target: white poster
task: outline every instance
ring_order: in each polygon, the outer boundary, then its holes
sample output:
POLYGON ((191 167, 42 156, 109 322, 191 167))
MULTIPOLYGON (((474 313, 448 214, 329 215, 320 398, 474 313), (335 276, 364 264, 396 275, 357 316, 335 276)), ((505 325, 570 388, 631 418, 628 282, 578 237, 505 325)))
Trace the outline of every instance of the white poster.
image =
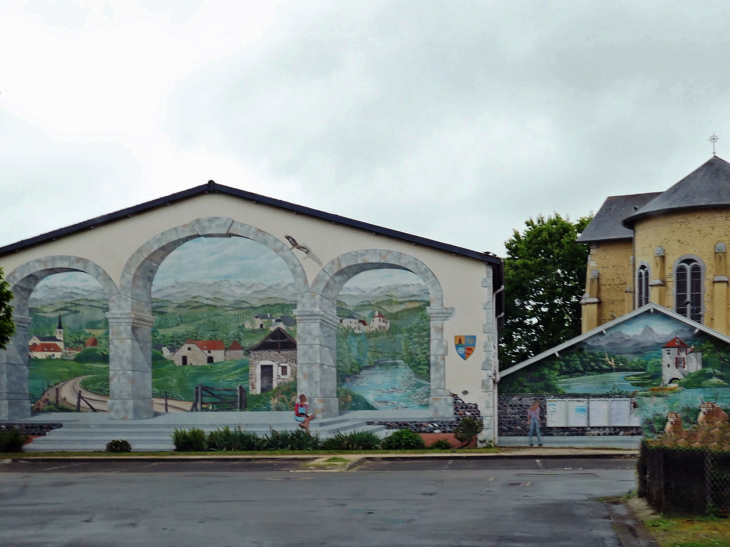
POLYGON ((565 427, 567 423, 566 401, 559 399, 547 399, 547 427, 565 427))
POLYGON ((568 413, 568 426, 573 427, 588 427, 588 403, 587 399, 573 399, 571 400, 567 400, 568 413))
POLYGON ((592 427, 605 427, 610 425, 610 416, 609 399, 591 399, 589 402, 589 425, 592 427))
POLYGON ((630 426, 631 403, 630 399, 610 399, 610 426, 630 426))

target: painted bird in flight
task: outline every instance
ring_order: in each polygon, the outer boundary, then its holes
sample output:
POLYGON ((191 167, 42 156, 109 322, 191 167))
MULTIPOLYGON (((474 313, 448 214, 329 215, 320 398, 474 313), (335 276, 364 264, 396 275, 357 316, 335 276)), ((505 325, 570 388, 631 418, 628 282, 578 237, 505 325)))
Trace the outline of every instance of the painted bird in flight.
POLYGON ((304 245, 300 245, 295 238, 289 235, 285 235, 285 237, 292 247, 292 249, 296 249, 301 251, 307 255, 306 258, 310 258, 314 261, 321 267, 322 263, 311 250, 311 249, 304 245))

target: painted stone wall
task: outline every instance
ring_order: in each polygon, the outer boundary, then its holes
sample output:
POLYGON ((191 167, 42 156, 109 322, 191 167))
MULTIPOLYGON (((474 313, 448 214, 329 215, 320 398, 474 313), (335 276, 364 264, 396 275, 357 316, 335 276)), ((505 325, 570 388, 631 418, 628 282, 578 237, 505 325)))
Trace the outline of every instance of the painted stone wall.
POLYGON ((499 424, 501 435, 524 435, 527 407, 534 400, 541 401, 543 432, 547 435, 587 435, 621 433, 638 433, 637 427, 651 428, 655 420, 671 411, 696 415, 701 401, 712 402, 724 407, 730 406, 730 340, 661 308, 649 306, 615 321, 604 330, 596 329, 590 334, 570 341, 556 352, 549 352, 523 367, 517 364, 514 371, 506 370, 500 383, 499 424), (622 399, 630 402, 631 414, 626 422, 608 424, 611 429, 586 427, 563 429, 547 427, 545 402, 552 399, 594 400, 599 399, 622 399))
POLYGON ((274 390, 278 387, 287 383, 296 381, 297 369, 297 358, 296 351, 273 351, 263 350, 250 353, 250 366, 249 383, 250 393, 255 394, 261 393, 258 381, 260 377, 260 368, 261 364, 271 364, 273 367, 273 384, 274 390), (284 376, 281 369, 282 365, 286 366, 288 374, 284 376))

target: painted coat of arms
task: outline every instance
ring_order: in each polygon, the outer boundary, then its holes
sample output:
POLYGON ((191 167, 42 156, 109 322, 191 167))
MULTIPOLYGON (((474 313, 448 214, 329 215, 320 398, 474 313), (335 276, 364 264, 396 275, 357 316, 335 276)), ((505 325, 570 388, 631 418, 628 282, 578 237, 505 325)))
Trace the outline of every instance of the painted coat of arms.
POLYGON ((455 345, 457 354, 464 360, 468 359, 473 353, 476 345, 476 335, 456 335, 455 338, 455 345))

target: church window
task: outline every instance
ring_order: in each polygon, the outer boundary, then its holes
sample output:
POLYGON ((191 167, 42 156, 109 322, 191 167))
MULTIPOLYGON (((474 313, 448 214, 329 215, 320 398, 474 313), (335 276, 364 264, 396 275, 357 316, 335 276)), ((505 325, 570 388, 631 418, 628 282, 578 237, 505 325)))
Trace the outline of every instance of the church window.
POLYGON ((698 261, 691 259, 685 259, 678 264, 675 274, 675 308, 677 313, 697 322, 702 322, 702 269, 698 261))
POLYGON ((638 271, 637 287, 638 307, 646 306, 649 302, 649 271, 647 266, 642 265, 638 271))

